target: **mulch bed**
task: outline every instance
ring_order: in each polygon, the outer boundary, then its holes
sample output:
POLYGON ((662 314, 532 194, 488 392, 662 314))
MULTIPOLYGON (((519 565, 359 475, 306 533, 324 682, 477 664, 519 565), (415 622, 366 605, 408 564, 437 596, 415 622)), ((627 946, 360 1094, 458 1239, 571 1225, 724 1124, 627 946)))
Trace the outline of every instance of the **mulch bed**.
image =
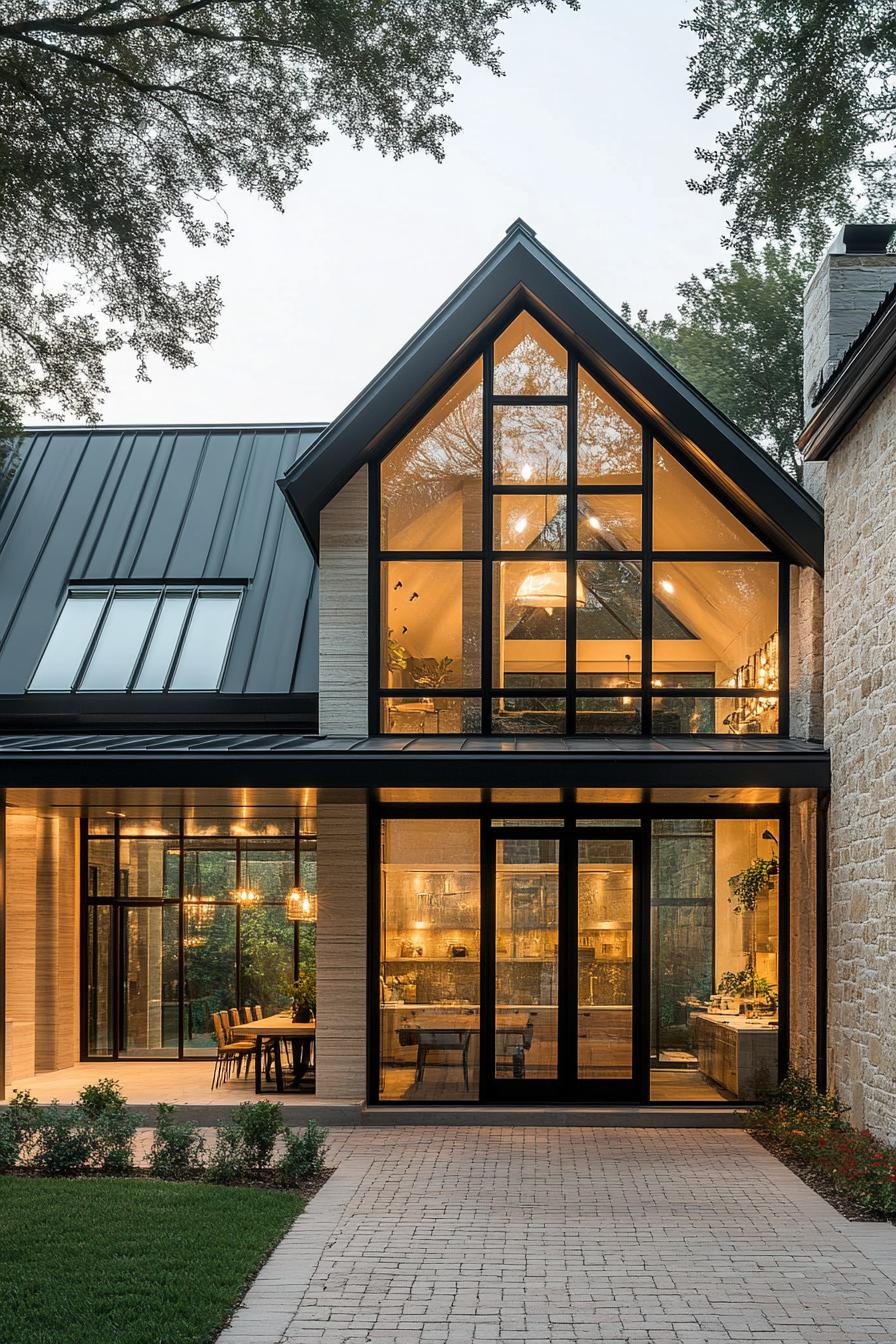
POLYGON ((873 1212, 853 1201, 846 1193, 808 1163, 795 1156, 787 1147, 768 1135, 750 1130, 751 1136, 836 1210, 850 1221, 879 1223, 884 1222, 896 1223, 896 1216, 873 1212))

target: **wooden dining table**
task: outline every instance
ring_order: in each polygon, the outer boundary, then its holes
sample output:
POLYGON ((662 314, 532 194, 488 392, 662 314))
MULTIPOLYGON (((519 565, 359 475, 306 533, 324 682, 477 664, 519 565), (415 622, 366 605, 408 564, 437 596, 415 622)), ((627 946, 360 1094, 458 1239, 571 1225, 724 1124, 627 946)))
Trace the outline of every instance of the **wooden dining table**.
POLYGON ((280 1093, 298 1088, 309 1068, 316 1031, 316 1022, 293 1022, 289 1013, 280 1013, 230 1027, 231 1038, 253 1040, 255 1045, 255 1092, 260 1094, 264 1091, 262 1059, 265 1043, 271 1041, 276 1047, 273 1053, 276 1091, 280 1093), (291 1044, 293 1056, 293 1077, 290 1083, 285 1083, 281 1058, 280 1045, 285 1042, 291 1044))

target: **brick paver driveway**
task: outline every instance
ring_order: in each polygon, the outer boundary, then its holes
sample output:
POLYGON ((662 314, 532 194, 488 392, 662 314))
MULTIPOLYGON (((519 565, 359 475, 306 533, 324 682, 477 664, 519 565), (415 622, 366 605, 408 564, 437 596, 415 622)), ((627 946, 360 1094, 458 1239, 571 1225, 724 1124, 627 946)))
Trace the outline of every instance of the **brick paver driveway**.
POLYGON ((485 1341, 556 1344, 562 1341, 650 1341, 654 1344, 716 1344, 730 1340, 851 1344, 896 1339, 896 1227, 847 1222, 742 1132, 727 1130, 394 1127, 333 1132, 330 1151, 338 1170, 287 1236, 253 1286, 220 1344, 478 1344, 485 1341))

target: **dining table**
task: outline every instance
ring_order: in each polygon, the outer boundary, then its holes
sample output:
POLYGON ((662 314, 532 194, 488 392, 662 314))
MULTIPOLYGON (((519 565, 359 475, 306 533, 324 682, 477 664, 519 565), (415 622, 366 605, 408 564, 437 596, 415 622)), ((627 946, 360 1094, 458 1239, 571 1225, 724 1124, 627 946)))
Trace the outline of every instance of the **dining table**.
POLYGON ((230 1034, 233 1039, 253 1040, 255 1048, 255 1093, 263 1094, 263 1055, 266 1044, 271 1041, 274 1045, 273 1056, 276 1092, 281 1093, 287 1090, 297 1090, 311 1065, 316 1029, 316 1022, 294 1022, 289 1013, 285 1012, 230 1026, 230 1034), (285 1083, 280 1046, 284 1043, 291 1045, 293 1060, 293 1077, 289 1083, 285 1083))

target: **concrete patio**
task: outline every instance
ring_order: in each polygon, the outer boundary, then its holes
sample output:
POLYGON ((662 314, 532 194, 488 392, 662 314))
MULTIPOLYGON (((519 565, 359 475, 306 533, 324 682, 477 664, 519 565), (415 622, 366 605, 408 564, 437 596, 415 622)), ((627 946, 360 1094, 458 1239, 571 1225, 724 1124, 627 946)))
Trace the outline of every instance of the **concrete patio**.
POLYGON ((896 1339, 896 1226, 848 1222, 743 1132, 701 1129, 415 1128, 333 1131, 329 1158, 337 1170, 271 1257, 218 1344, 485 1344, 557 1344, 562 1340, 626 1344, 717 1344, 721 1341, 760 1340, 768 1344, 865 1344, 896 1339))

